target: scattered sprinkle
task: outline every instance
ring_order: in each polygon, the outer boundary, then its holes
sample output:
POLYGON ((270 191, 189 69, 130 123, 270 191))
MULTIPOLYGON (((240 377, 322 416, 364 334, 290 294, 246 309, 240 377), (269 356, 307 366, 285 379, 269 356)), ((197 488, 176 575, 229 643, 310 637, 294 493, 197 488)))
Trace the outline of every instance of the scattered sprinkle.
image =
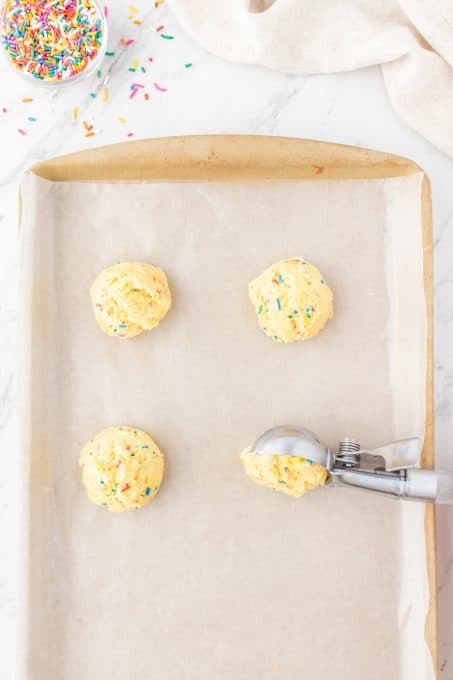
MULTIPOLYGON (((15 35, 13 47, 16 51, 14 57, 9 55, 18 68, 27 69, 27 63, 20 63, 20 58, 24 59, 24 55, 20 53, 20 48, 28 47, 30 53, 26 55, 34 70, 31 75, 37 79, 55 81, 70 77, 86 68, 96 56, 102 46, 103 36, 101 11, 106 18, 110 12, 106 4, 100 12, 93 4, 93 0, 9 0, 21 18, 28 13, 29 17, 35 17, 36 5, 45 15, 45 26, 48 30, 57 15, 57 21, 64 23, 66 28, 72 31, 72 43, 67 40, 56 43, 54 35, 39 47, 51 63, 42 64, 36 63, 41 54, 33 55, 34 45, 24 45, 23 35, 21 42, 15 35), (68 66, 66 56, 69 52, 71 46, 71 56, 76 50, 81 65, 68 66), (81 9, 78 16, 73 16, 76 7, 85 9, 85 15, 81 9), (90 43, 94 53, 89 54, 90 43), (51 51, 52 55, 50 61, 47 54, 51 51), (55 9, 64 4, 64 9, 55 9), (85 20, 85 31, 83 24, 85 20)), ((131 83, 129 96, 132 100, 141 90, 146 101, 151 98, 143 83, 131 83)), ((89 92, 89 97, 94 100, 99 95, 103 103, 108 101, 107 78, 98 92, 89 92)), ((89 138, 97 135, 93 125, 83 120, 84 137, 89 138)), ((137 17, 139 10, 136 6, 131 4, 128 8, 131 15, 130 19, 136 24, 143 23, 137 17)), ((146 73, 145 67, 140 65, 138 59, 133 59, 130 72, 146 73)), ((165 33, 163 24, 154 29, 165 40, 173 40, 175 36, 165 33)), ((135 39, 127 39, 122 37, 119 44, 128 47, 135 43, 135 39)), ((71 111, 71 118, 74 123, 78 120, 79 110, 75 105, 71 111)), ((0 26, 0 37, 5 45, 5 37, 8 33, 7 28, 0 26)), ((153 86, 158 92, 166 92, 167 88, 154 81, 153 86)), ((25 97, 20 100, 24 103, 33 103, 33 97, 25 97)), ((28 115, 27 120, 31 123, 37 123, 37 117, 28 115)), ((107 57, 116 57, 116 51, 105 51, 107 57)), ((117 122, 124 125, 127 119, 118 115, 117 122)), ((18 127, 18 133, 24 136, 28 134, 26 130, 18 127)), ((192 68, 192 62, 186 62, 183 67, 187 69, 192 68)), ((102 71, 99 67, 96 78, 102 79, 102 71)), ((164 0, 156 0, 155 7, 161 6, 164 0)), ((135 133, 131 131, 126 133, 128 138, 134 137, 135 133)), ((149 56, 146 61, 154 63, 154 57, 149 56)), ((1 111, 7 114, 7 107, 2 107, 1 111)), ((14 24, 17 28, 17 18, 14 24)))
POLYGON ((280 312, 281 308, 281 303, 279 298, 277 296, 276 301, 277 308, 280 312))

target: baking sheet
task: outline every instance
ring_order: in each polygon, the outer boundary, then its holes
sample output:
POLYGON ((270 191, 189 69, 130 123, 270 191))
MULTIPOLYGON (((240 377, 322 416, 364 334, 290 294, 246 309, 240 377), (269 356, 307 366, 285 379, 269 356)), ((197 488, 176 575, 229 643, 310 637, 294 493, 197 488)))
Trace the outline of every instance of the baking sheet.
POLYGON ((28 497, 25 513, 23 678, 123 678, 140 674, 161 680, 252 677, 431 678, 435 673, 423 631, 429 598, 424 536, 424 505, 399 503, 347 490, 320 490, 298 502, 252 485, 241 470, 237 453, 261 430, 284 421, 305 424, 334 446, 340 437, 350 433, 371 447, 393 438, 425 434, 426 331, 421 218, 422 173, 387 180, 208 183, 56 183, 28 174, 23 186, 24 378, 27 385, 23 442, 24 482, 28 497), (161 492, 150 508, 118 518, 88 504, 81 486, 76 456, 85 441, 106 425, 127 423, 148 430, 167 456, 167 472, 161 492), (246 291, 248 281, 274 260, 300 253, 318 265, 335 292, 335 317, 315 341, 287 346, 276 345, 260 335, 246 291), (168 273, 174 300, 174 309, 158 329, 127 343, 116 342, 100 333, 91 315, 87 289, 98 270, 119 259, 145 259, 160 265, 168 273))

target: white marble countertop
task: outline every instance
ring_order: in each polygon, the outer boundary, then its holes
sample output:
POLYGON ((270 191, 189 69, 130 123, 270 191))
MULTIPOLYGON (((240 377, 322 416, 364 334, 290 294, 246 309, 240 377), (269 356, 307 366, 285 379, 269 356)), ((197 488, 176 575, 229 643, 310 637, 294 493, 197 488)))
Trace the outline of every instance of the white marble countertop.
MULTIPOLYGON (((374 148, 409 157, 423 167, 432 182, 435 256, 435 355, 436 443, 437 465, 453 469, 453 455, 448 444, 453 425, 453 332, 453 162, 403 124, 389 105, 379 68, 367 69, 348 74, 304 77, 288 76, 262 69, 223 62, 200 49, 176 22, 165 4, 155 8, 153 3, 134 0, 141 26, 128 19, 127 5, 119 0, 108 0, 110 33, 109 50, 116 54, 105 59, 100 78, 95 75, 88 81, 57 91, 33 87, 0 64, 0 287, 3 291, 0 306, 3 331, 0 335, 0 452, 2 471, 0 484, 0 640, 2 680, 13 680, 15 655, 17 506, 22 493, 17 472, 14 440, 16 423, 15 386, 17 294, 17 184, 23 170, 38 160, 76 150, 127 140, 130 133, 133 139, 173 135, 231 133, 281 135, 325 140, 374 148), (129 99, 131 82, 144 83, 148 101, 141 94, 129 99), (84 121, 93 126, 94 136, 85 137, 84 121), (120 37, 135 40, 128 48, 120 45, 120 37), (101 95, 104 83, 109 93, 106 103, 101 95), (72 121, 72 108, 78 107, 77 120, 72 121), (137 58, 139 71, 129 72, 137 58), (162 33, 174 39, 162 38, 162 33)), ((440 678, 453 680, 453 508, 438 508, 438 566, 440 678)))

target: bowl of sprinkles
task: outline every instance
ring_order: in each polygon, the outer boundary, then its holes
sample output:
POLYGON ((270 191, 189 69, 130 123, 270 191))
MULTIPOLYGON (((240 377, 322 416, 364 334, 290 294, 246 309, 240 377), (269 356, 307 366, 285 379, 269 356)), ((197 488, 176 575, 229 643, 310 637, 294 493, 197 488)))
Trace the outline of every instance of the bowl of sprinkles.
POLYGON ((4 54, 11 65, 26 78, 44 85, 64 85, 77 81, 90 74, 98 68, 104 56, 107 42, 107 28, 104 15, 97 0, 6 0, 0 15, 0 35, 4 54))

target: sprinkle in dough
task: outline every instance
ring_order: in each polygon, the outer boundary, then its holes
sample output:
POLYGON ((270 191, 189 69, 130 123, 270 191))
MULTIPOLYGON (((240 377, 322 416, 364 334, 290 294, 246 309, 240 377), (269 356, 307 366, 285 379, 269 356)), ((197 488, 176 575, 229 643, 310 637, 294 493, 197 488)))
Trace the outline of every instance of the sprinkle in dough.
POLYGON ((249 284, 249 295, 258 317, 258 322, 265 334, 278 342, 287 343, 311 338, 321 331, 325 324, 333 315, 332 292, 317 268, 299 256, 276 262, 249 284))
POLYGON ((166 275, 160 268, 146 263, 138 262, 124 262, 109 267, 101 272, 96 278, 91 287, 91 300, 96 319, 101 329, 108 335, 123 338, 131 338, 157 326, 166 315, 171 307, 171 295, 166 275))
POLYGON ((80 454, 79 463, 82 468, 82 480, 89 498, 96 504, 103 506, 113 512, 118 512, 138 509, 149 503, 159 490, 163 476, 164 466, 164 457, 155 442, 145 432, 126 426, 119 426, 105 429, 88 442, 80 454))
POLYGON ((325 484, 328 478, 328 472, 326 468, 317 463, 310 460, 295 456, 283 455, 255 455, 249 446, 240 455, 247 474, 255 483, 295 497, 300 497, 307 491, 317 488, 325 484))

